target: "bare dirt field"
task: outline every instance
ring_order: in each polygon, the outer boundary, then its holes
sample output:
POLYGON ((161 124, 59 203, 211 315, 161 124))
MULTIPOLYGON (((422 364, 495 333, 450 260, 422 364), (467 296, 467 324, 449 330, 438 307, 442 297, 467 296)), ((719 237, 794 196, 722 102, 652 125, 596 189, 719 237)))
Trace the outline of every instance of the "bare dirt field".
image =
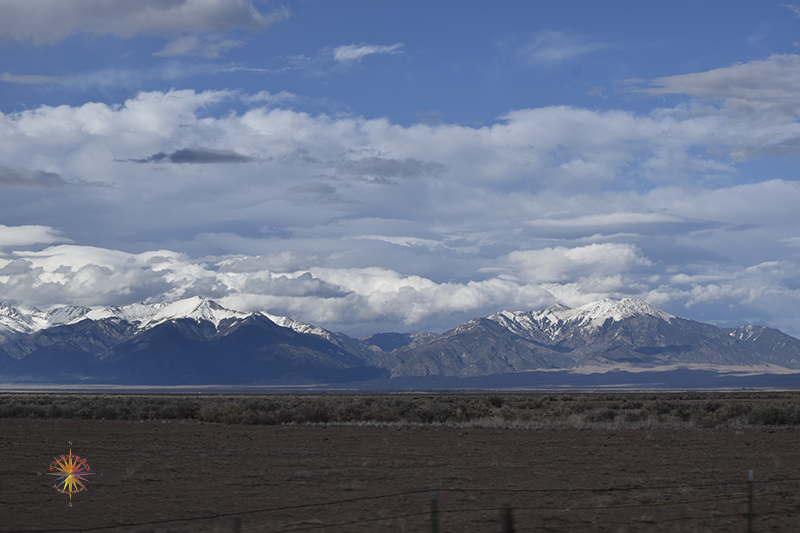
POLYGON ((0 448, 3 452, 0 497, 0 532, 38 530, 135 532, 234 531, 236 513, 241 531, 398 532, 432 531, 430 485, 438 485, 438 530, 442 532, 501 531, 500 511, 506 504, 513 509, 514 531, 700 532, 747 531, 747 471, 754 469, 755 531, 797 531, 800 512, 800 465, 796 429, 611 430, 597 429, 464 429, 430 426, 396 428, 378 427, 260 426, 211 424, 190 420, 144 420, 0 419, 0 448), (45 476, 54 455, 67 454, 71 440, 73 453, 87 459, 93 473, 85 491, 71 498, 52 489, 55 478, 45 476))

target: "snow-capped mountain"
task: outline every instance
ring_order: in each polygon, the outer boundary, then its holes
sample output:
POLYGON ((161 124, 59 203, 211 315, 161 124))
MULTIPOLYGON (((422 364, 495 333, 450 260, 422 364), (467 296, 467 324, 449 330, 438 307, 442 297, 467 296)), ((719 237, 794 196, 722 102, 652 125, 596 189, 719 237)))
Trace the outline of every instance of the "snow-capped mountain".
POLYGON ((87 312, 82 316, 73 318, 70 322, 74 323, 84 319, 99 320, 110 318, 118 318, 137 325, 138 329, 145 330, 168 321, 182 319, 211 322, 216 329, 224 319, 243 319, 252 314, 225 308, 211 300, 198 297, 192 297, 186 299, 165 303, 146 304, 141 303, 120 307, 107 307, 87 312))
POLYGON ((65 307, 44 312, 31 307, 0 304, 0 381, 26 381, 58 383, 110 383, 132 385, 226 384, 347 382, 383 377, 410 377, 439 376, 476 377, 548 369, 566 369, 591 366, 643 365, 772 366, 800 369, 800 340, 761 325, 724 329, 671 315, 637 299, 602 300, 573 309, 559 304, 543 310, 518 312, 504 311, 470 321, 440 335, 425 333, 381 333, 358 339, 286 317, 257 311, 247 312, 228 309, 211 300, 195 297, 174 302, 101 308, 65 307))
POLYGON ((606 299, 573 309, 559 304, 540 311, 513 312, 503 311, 487 317, 474 319, 427 342, 418 342, 381 356, 372 363, 391 372, 392 377, 434 375, 457 376, 471 376, 545 369, 569 368, 585 365, 609 365, 622 364, 656 365, 671 364, 746 365, 770 364, 790 368, 800 368, 800 341, 778 331, 756 326, 745 326, 730 330, 673 316, 637 299, 606 299))
POLYGON ((14 307, 5 302, 0 302, 0 333, 18 333, 27 334, 66 323, 83 316, 90 312, 91 308, 77 306, 63 307, 44 312, 34 307, 28 306, 14 307))
POLYGON ((515 312, 503 311, 488 317, 517 334, 536 332, 543 332, 553 341, 563 337, 567 331, 573 328, 581 328, 590 332, 596 331, 610 322, 618 322, 630 317, 646 315, 660 319, 670 323, 675 317, 656 308, 639 299, 627 298, 619 301, 608 298, 573 309, 558 303, 541 311, 515 312))
POLYGON ((373 367, 358 370, 383 351, 368 343, 289 318, 256 311, 246 312, 228 309, 211 300, 195 297, 168 303, 140 304, 94 309, 82 307, 59 308, 46 312, 23 306, 0 305, 0 378, 30 380, 78 381, 88 379, 116 383, 157 384, 210 382, 215 383, 269 382, 284 380, 343 380, 374 375, 381 372, 373 367))
POLYGON ((46 312, 29 306, 14 307, 5 302, 0 302, 0 334, 4 331, 28 334, 64 324, 73 324, 87 319, 96 321, 114 318, 129 322, 141 330, 146 330, 168 321, 183 319, 208 322, 219 328, 221 322, 228 319, 239 320, 255 314, 263 315, 281 327, 289 328, 299 333, 318 335, 332 342, 337 335, 319 326, 315 326, 286 317, 259 311, 245 312, 226 308, 212 300, 199 297, 192 297, 171 302, 147 304, 137 303, 124 306, 109 306, 95 309, 77 306, 56 308, 46 312))

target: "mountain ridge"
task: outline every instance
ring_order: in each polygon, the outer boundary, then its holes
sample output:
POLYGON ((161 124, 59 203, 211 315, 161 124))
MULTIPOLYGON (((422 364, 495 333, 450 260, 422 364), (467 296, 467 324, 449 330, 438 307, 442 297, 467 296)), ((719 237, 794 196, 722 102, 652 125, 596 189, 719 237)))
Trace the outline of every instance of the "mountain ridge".
POLYGON ((745 325, 727 329, 674 316, 636 298, 606 299, 573 308, 559 303, 542 310, 504 311, 476 318, 438 335, 426 332, 372 334, 358 339, 289 318, 260 311, 247 312, 228 309, 208 298, 194 297, 170 302, 91 309, 77 306, 57 308, 44 312, 32 307, 0 303, 0 379, 7 381, 148 384, 237 384, 260 383, 313 383, 434 376, 477 379, 483 377, 534 371, 585 368, 610 368, 621 365, 652 367, 683 365, 800 368, 800 340, 765 326, 745 325))

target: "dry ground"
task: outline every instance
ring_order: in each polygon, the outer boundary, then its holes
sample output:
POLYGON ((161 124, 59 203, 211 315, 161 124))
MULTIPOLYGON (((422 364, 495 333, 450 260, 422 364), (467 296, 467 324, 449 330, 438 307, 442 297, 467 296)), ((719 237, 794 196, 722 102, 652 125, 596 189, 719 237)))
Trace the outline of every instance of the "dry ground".
POLYGON ((747 531, 747 469, 755 470, 756 531, 797 531, 800 511, 800 481, 778 481, 800 478, 796 430, 531 430, 459 429, 431 426, 388 428, 220 425, 188 421, 144 421, 0 419, 0 448, 3 452, 0 497, 0 531, 101 529, 110 532, 233 531, 233 517, 200 518, 241 513, 241 531, 431 531, 429 487, 438 484, 440 532, 499 531, 499 509, 508 503, 514 510, 515 531, 689 531, 747 531), (51 489, 54 479, 36 474, 46 473, 54 455, 68 452, 70 440, 73 453, 87 459, 94 473, 85 491, 70 498, 51 489))

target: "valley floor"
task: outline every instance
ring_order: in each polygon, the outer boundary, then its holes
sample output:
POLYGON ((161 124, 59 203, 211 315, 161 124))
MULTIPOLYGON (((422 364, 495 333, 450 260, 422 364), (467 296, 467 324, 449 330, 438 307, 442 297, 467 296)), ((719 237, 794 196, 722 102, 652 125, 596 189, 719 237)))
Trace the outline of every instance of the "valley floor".
POLYGON ((3 487, 0 497, 0 531, 83 530, 118 532, 234 531, 234 513, 240 516, 241 531, 398 532, 431 532, 429 488, 438 485, 439 532, 500 531, 500 508, 511 506, 516 531, 647 532, 747 531, 747 471, 755 470, 755 530, 794 531, 800 511, 800 463, 796 429, 546 429, 464 429, 427 425, 412 427, 353 427, 224 425, 187 420, 101 420, 0 418, 0 444, 3 487), (73 453, 87 460, 95 475, 88 478, 87 490, 70 498, 51 489, 55 478, 46 476, 54 456, 69 453, 70 444, 73 453))

